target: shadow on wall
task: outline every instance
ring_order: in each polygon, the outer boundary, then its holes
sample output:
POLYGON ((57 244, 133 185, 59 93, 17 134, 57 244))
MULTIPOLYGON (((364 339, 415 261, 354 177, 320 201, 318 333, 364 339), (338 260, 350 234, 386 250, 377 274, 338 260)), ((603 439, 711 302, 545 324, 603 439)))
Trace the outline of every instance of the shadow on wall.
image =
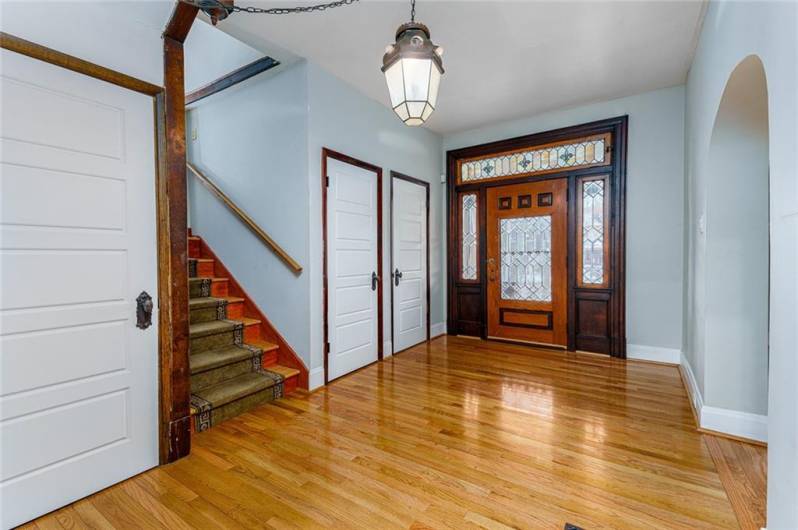
POLYGON ((761 59, 752 55, 741 61, 730 75, 716 117, 710 144, 706 215, 706 247, 705 403, 709 406, 766 416, 768 399, 769 249, 769 202, 768 97, 766 76, 761 59))

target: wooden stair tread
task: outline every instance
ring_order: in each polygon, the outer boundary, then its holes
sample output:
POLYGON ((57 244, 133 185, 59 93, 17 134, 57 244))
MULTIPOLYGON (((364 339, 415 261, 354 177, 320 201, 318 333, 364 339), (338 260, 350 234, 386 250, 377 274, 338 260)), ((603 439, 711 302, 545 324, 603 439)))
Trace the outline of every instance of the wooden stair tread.
POLYGON ((276 384, 275 379, 261 372, 251 372, 225 381, 216 385, 194 392, 194 394, 211 403, 212 407, 216 408, 260 391, 270 388, 276 384))
POLYGON ((261 321, 257 319, 248 317, 241 317, 234 319, 241 322, 245 325, 244 326, 258 325, 262 322, 261 321))
POLYGON ((270 342, 262 340, 247 340, 246 343, 247 344, 258 348, 265 352, 271 351, 279 348, 279 346, 270 342))
POLYGON ((202 263, 212 262, 215 260, 211 258, 191 258, 192 257, 188 258, 189 261, 204 262, 202 263))
POLYGON ((253 358, 253 352, 241 347, 232 345, 226 347, 204 351, 196 354, 190 355, 189 359, 190 365, 190 371, 192 375, 210 370, 245 360, 253 358))
POLYGON ((223 298, 215 297, 198 297, 189 299, 189 309, 209 308, 218 306, 220 302, 222 302, 223 298))
POLYGON ((189 329, 190 338, 201 337, 214 334, 232 331, 236 328, 238 322, 230 320, 217 320, 213 321, 190 324, 189 329))
POLYGON ((229 303, 233 303, 244 302, 245 300, 244 298, 232 296, 226 296, 222 297, 219 297, 224 299, 229 303))
POLYGON ((188 236, 187 239, 189 240, 196 241, 200 241, 201 239, 200 237, 196 236, 188 236))
POLYGON ((228 281, 228 278, 224 277, 191 277, 190 279, 189 277, 189 282, 200 282, 204 280, 211 280, 212 282, 223 281, 228 281))
POLYGON ((220 302, 225 301, 229 304, 234 303, 244 302, 243 298, 231 296, 223 296, 221 297, 201 297, 191 298, 189 301, 189 305, 190 309, 213 307, 219 304, 220 302))
POLYGON ((284 379, 288 379, 301 373, 297 369, 275 364, 270 366, 266 367, 267 370, 278 373, 284 377, 284 379))

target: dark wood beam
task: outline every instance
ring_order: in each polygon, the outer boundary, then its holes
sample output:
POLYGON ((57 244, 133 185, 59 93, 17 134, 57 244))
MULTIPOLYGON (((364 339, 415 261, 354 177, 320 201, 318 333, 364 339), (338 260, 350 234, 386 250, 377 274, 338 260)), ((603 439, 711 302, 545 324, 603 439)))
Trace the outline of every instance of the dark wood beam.
POLYGON ((267 56, 243 66, 227 74, 196 90, 186 94, 186 104, 188 105, 233 86, 254 76, 262 72, 266 71, 279 65, 280 63, 274 59, 267 56))
POLYGON ((163 89, 158 86, 119 72, 26 40, 4 32, 0 32, 0 48, 9 50, 51 64, 138 92, 153 96, 161 93, 163 89))
POLYGON ((163 132, 159 146, 159 158, 158 213, 160 222, 169 228, 162 230, 159 238, 160 340, 160 383, 161 391, 160 460, 162 464, 171 462, 190 454, 190 374, 188 353, 189 339, 188 304, 186 152, 185 131, 184 43, 198 11, 196 7, 178 1, 163 34, 164 56, 164 93, 157 101, 158 124, 163 132))
POLYGON ((178 0, 175 6, 163 34, 163 38, 169 38, 180 43, 184 43, 199 10, 196 6, 178 0))

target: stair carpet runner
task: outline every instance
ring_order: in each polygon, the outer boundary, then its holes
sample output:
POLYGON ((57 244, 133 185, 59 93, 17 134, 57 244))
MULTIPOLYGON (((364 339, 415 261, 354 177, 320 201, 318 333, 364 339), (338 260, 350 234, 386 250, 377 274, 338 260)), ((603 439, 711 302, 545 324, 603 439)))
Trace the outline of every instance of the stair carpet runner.
POLYGON ((189 236, 189 288, 190 334, 191 409, 194 432, 202 431, 258 406, 283 396, 285 377, 279 370, 292 376, 291 370, 275 365, 264 369, 264 356, 275 360, 278 346, 261 340, 259 330, 260 320, 243 317, 244 299, 227 296, 227 278, 214 278, 214 260, 199 258, 199 237, 189 236))

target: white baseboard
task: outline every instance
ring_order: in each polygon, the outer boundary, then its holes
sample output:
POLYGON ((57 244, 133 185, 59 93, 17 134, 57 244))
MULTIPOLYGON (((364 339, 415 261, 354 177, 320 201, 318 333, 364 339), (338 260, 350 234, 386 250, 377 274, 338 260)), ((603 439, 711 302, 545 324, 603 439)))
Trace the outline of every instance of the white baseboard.
POLYGON ((705 405, 701 410, 700 418, 701 427, 706 429, 762 442, 767 442, 767 434, 768 420, 767 416, 709 406, 705 405))
POLYGON ((441 322, 439 323, 435 323, 430 326, 430 339, 435 338, 442 335, 445 335, 447 331, 445 322, 441 322))
POLYGON ((705 405, 689 361, 682 355, 680 368, 682 372, 687 391, 697 415, 700 428, 767 443, 767 429, 768 421, 767 416, 715 407, 705 405))
POLYGON ((703 407, 703 399, 695 377, 690 364, 682 352, 680 362, 680 369, 682 373, 687 392, 697 416, 700 418, 700 414, 703 407))
POLYGON ((309 390, 311 391, 324 385, 324 367, 318 367, 310 370, 309 375, 309 390))
MULTIPOLYGON (((309 371, 309 390, 311 391, 324 385, 324 367, 317 367, 309 371)), ((383 359, 393 356, 393 350, 392 341, 384 341, 383 346, 383 359)))
POLYGON ((678 365, 681 361, 681 351, 677 349, 643 345, 627 344, 627 359, 634 359, 652 361, 678 365))

